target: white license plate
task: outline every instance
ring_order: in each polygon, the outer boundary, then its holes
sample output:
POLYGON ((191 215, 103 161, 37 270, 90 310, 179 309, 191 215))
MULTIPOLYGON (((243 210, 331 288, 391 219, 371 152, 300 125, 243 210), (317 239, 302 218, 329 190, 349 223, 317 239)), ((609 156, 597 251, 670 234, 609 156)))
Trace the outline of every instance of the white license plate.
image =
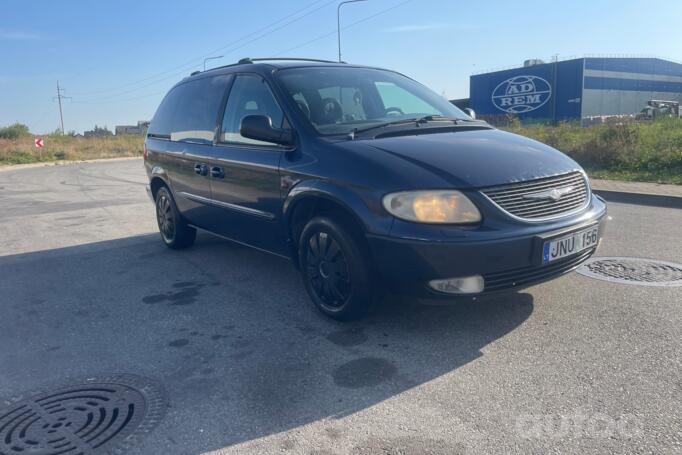
POLYGON ((594 226, 583 230, 578 231, 562 237, 545 242, 543 246, 543 264, 544 264, 575 254, 586 249, 596 246, 599 238, 598 231, 598 226, 594 226))

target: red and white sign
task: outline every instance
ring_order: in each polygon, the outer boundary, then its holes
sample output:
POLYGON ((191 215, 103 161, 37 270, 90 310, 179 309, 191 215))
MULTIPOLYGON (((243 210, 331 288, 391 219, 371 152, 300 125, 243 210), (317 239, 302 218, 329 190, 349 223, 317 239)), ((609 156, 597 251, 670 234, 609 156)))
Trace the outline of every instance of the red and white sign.
POLYGON ((38 148, 43 148, 44 146, 44 144, 42 138, 35 138, 34 141, 35 147, 38 148))

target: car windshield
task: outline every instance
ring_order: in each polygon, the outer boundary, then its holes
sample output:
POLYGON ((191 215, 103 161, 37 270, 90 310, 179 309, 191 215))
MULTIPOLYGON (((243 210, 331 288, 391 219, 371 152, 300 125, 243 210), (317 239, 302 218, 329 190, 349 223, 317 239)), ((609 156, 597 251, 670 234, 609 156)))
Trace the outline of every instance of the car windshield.
POLYGON ((369 127, 385 123, 428 116, 470 120, 468 116, 445 99, 422 85, 400 74, 383 70, 348 67, 309 67, 285 69, 278 72, 278 77, 298 107, 319 133, 325 135, 346 134, 369 127))

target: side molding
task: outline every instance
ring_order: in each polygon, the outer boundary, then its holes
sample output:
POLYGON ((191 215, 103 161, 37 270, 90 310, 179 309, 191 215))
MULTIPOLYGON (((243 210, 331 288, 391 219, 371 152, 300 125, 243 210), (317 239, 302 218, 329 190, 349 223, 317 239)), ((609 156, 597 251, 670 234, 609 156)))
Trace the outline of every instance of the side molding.
POLYGON ((185 192, 179 192, 178 195, 190 200, 207 205, 210 205, 246 214, 271 220, 275 219, 275 215, 271 213, 239 205, 216 200, 185 192))

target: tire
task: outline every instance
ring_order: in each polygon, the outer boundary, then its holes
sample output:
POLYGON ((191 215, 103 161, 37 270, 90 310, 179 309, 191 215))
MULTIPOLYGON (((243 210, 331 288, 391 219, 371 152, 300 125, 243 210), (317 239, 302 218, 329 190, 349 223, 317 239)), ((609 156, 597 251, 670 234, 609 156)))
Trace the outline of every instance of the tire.
POLYGON ((374 294, 370 260, 350 231, 334 219, 322 216, 318 216, 310 220, 303 229, 298 244, 298 258, 305 288, 316 307, 327 316, 338 320, 347 321, 362 318, 370 308, 374 294))
POLYGON ((155 198, 155 202, 157 221, 162 240, 169 248, 176 249, 182 249, 190 246, 194 243, 196 236, 196 230, 188 225, 181 216, 174 201, 169 190, 164 186, 157 191, 155 198))

